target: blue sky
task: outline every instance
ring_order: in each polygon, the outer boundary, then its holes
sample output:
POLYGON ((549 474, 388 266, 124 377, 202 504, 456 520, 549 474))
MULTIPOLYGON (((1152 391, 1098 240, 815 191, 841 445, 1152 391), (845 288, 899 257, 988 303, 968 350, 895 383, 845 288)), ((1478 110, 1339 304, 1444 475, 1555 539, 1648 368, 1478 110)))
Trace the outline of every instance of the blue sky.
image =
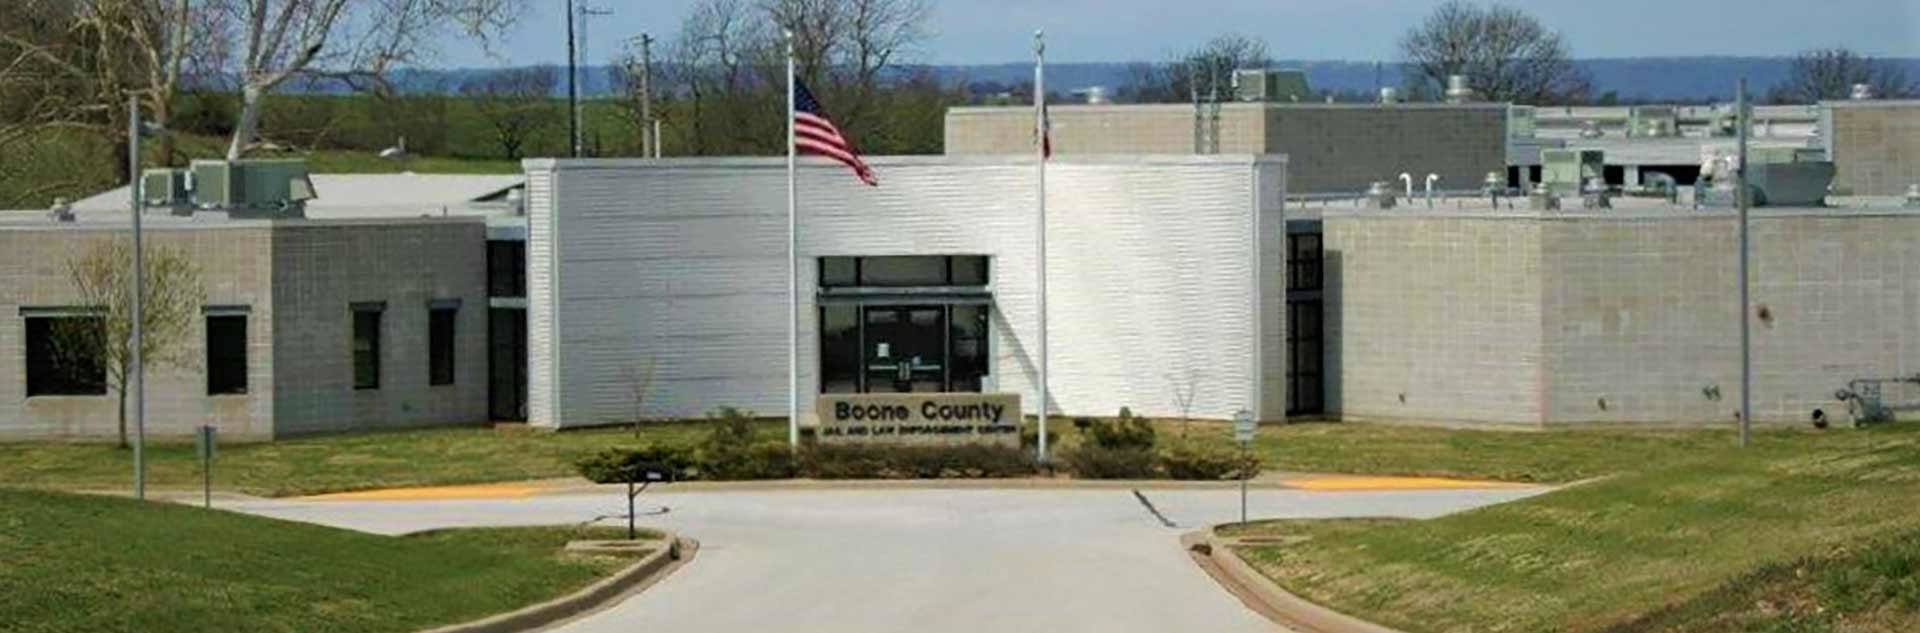
MULTIPOLYGON (((1444 0, 934 0, 933 36, 913 56, 913 61, 944 64, 994 63, 1027 60, 1031 30, 1042 27, 1048 31, 1050 58, 1063 61, 1129 61, 1163 58, 1168 51, 1186 48, 1219 32, 1238 31, 1265 39, 1278 59, 1391 60, 1398 35, 1444 0)), ((1785 55, 1804 48, 1843 45, 1874 55, 1920 57, 1920 0, 1542 0, 1516 3, 1566 35, 1580 58, 1688 55, 1785 55)), ((565 60, 564 0, 533 0, 537 6, 493 57, 467 45, 447 47, 439 65, 451 67, 557 63, 565 60)), ((589 59, 603 62, 617 52, 618 43, 644 31, 669 38, 697 0, 597 0, 596 5, 615 11, 592 24, 589 59)))

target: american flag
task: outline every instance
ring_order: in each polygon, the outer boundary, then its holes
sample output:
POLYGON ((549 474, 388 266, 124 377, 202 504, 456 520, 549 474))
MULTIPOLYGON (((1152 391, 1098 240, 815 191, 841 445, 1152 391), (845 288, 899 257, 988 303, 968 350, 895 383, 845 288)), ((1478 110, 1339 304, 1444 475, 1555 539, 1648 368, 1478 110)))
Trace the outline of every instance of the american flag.
POLYGON ((859 152, 843 136, 805 85, 796 78, 793 83, 794 131, 795 149, 800 152, 828 157, 851 168, 861 181, 871 186, 878 186, 877 178, 861 158, 859 152))

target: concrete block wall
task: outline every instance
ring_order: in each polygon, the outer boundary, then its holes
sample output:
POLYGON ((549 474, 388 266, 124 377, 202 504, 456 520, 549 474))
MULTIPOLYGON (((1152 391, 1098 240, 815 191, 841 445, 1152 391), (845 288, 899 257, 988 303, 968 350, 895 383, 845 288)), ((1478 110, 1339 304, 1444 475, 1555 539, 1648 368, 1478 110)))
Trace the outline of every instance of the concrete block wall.
POLYGON ((1507 112, 1505 104, 1436 105, 1411 104, 1388 107, 1371 105, 1281 104, 1266 108, 1264 153, 1288 155, 1291 159, 1290 190, 1297 193, 1341 192, 1359 194, 1373 181, 1387 181, 1400 188, 1399 173, 1412 174, 1417 192, 1424 190, 1425 176, 1430 173, 1441 176, 1434 186, 1442 190, 1478 190, 1488 172, 1506 173, 1505 129, 1507 112))
POLYGON ((1323 210, 1325 264, 1325 342, 1328 412, 1350 418, 1526 424, 1540 420, 1543 362, 1541 355, 1541 230, 1537 223, 1513 219, 1486 219, 1407 212, 1342 211, 1323 210))
POLYGON ((1845 101, 1824 103, 1823 119, 1827 124, 1824 134, 1832 158, 1836 165, 1835 187, 1850 189, 1855 195, 1902 196, 1910 185, 1920 184, 1920 100, 1901 101, 1845 101))
POLYGON ((479 218, 445 220, 365 221, 283 224, 274 233, 275 356, 284 360, 275 376, 276 436, 391 428, 487 422, 487 321, 485 225, 479 218), (361 390, 353 388, 352 339, 352 304, 360 302, 385 302, 380 335, 380 388, 361 390), (429 301, 458 300, 454 385, 429 385, 429 301))
MULTIPOLYGON (((1230 103, 1220 107, 1220 152, 1289 156, 1289 193, 1359 193, 1375 180, 1395 181, 1400 173, 1411 173, 1420 185, 1428 173, 1440 174, 1439 189, 1477 191, 1487 173, 1506 170, 1506 106, 1502 104, 1434 105, 1301 104, 1230 103)), ((1066 105, 1050 107, 1055 154, 1194 154, 1194 107, 1182 104, 1138 104, 1134 105, 1066 105)), ((1031 107, 971 107, 950 109, 947 114, 945 150, 948 155, 1001 155, 1033 153, 1034 116, 1031 107)))
MULTIPOLYGON (((1546 347, 1551 379, 1546 422, 1730 423, 1738 418, 1739 385, 1735 223, 1728 213, 1704 217, 1656 218, 1589 218, 1547 223, 1546 347)), ((1842 420, 1846 409, 1833 395, 1854 378, 1912 375, 1920 371, 1920 336, 1910 326, 1920 320, 1920 214, 1788 210, 1756 212, 1752 225, 1754 416, 1758 422, 1806 423, 1816 409, 1842 420)))
MULTIPOLYGON (((149 227, 144 242, 151 248, 176 248, 185 252, 201 269, 208 305, 248 307, 248 394, 208 396, 206 390, 204 319, 197 316, 178 352, 184 364, 149 363, 147 374, 147 433, 156 436, 188 437, 200 424, 218 425, 224 438, 265 439, 273 436, 274 369, 271 284, 272 268, 270 229, 261 224, 190 228, 149 227)), ((78 300, 66 267, 70 258, 82 256, 97 242, 126 238, 126 231, 50 224, 44 227, 0 229, 0 323, 0 408, 0 438, 105 438, 117 435, 118 397, 111 389, 101 396, 26 396, 24 321, 19 309, 72 307, 78 300)))
MULTIPOLYGON (((1064 105, 1049 105, 1053 150, 1056 155, 1139 154, 1195 154, 1195 110, 1191 105, 1171 104, 1121 105, 1064 105)), ((945 124, 945 153, 949 155, 1001 155, 1034 153, 1034 110, 1029 107, 978 107, 949 109, 945 124)), ((1223 104, 1220 113, 1220 154, 1263 154, 1265 119, 1262 106, 1251 104, 1223 104)))
MULTIPOLYGON (((1537 425, 1604 423, 1721 424, 1734 422, 1740 396, 1735 221, 1730 212, 1508 213, 1332 210, 1325 213, 1329 412, 1343 417, 1537 425)), ((1855 378, 1907 376, 1920 372, 1920 337, 1909 327, 1920 318, 1920 212, 1784 209, 1756 211, 1752 222, 1754 413, 1757 423, 1806 423, 1816 410, 1842 421, 1847 407, 1833 396, 1855 378)))

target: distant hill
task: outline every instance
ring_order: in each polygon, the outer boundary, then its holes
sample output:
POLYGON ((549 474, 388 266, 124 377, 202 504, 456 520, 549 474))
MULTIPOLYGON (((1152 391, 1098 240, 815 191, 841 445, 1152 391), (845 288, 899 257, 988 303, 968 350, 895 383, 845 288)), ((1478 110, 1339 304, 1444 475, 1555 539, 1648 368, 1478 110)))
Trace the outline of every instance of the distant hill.
MULTIPOLYGON (((1763 95, 1787 75, 1790 57, 1650 57, 1585 59, 1575 62, 1593 76, 1596 97, 1611 92, 1623 101, 1696 101, 1731 100, 1736 79, 1745 76, 1755 94, 1763 95)), ((1398 63, 1331 60, 1281 60, 1274 67, 1304 69, 1313 89, 1373 94, 1380 85, 1402 85, 1398 63)), ((1047 68, 1049 90, 1068 93, 1096 86, 1117 90, 1129 84, 1132 62, 1052 63, 1047 68)), ((1028 62, 984 65, 933 65, 924 67, 944 81, 987 87, 993 85, 1016 86, 1031 79, 1032 67, 1028 62)), ((488 69, 403 70, 393 78, 402 91, 418 93, 452 92, 488 69)), ((584 67, 582 93, 589 98, 613 95, 615 88, 611 66, 584 67)), ((1920 58, 1902 58, 1893 60, 1903 65, 1911 77, 1920 78, 1920 58)), ((305 92, 333 92, 330 88, 308 86, 305 92)), ((556 96, 564 96, 563 86, 556 96)))

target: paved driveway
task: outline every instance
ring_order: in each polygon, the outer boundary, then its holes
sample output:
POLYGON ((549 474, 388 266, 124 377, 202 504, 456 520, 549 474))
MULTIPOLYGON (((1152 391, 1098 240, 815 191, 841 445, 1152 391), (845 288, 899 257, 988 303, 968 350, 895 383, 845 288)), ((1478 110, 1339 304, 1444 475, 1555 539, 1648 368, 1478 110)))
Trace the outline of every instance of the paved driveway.
MULTIPOLYGON (((1142 493, 1174 527, 1167 526, 1127 490, 906 490, 701 491, 642 495, 643 509, 669 509, 642 522, 678 531, 703 543, 696 561, 640 595, 558 629, 567 632, 664 631, 978 632, 1269 631, 1275 628, 1222 590, 1182 553, 1176 539, 1184 531, 1239 518, 1236 490, 1149 490, 1142 493)), ((399 533, 439 527, 576 523, 625 512, 619 493, 534 496, 516 500, 368 502, 269 501, 238 504, 233 509, 382 533, 399 533)), ((1537 494, 1531 489, 1365 492, 1252 491, 1250 506, 1255 517, 1433 516, 1537 494)))

